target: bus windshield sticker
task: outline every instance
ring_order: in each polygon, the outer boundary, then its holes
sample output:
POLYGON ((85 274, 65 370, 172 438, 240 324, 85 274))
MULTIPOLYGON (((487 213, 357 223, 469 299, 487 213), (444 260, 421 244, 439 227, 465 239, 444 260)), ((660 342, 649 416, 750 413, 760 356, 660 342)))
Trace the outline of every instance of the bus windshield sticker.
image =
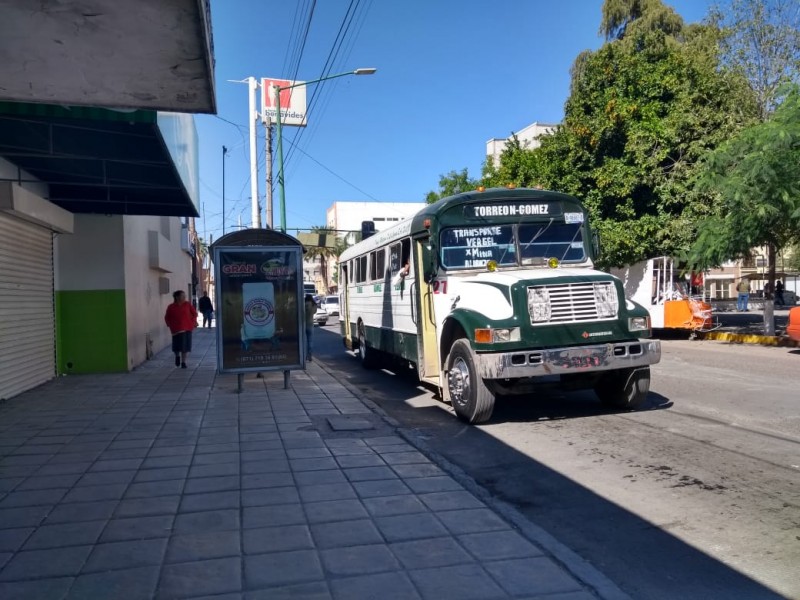
POLYGON ((546 216, 561 215, 561 203, 532 202, 515 202, 513 203, 478 204, 465 206, 464 211, 465 216, 470 216, 483 218, 490 217, 509 217, 546 216))
POLYGON ((580 212, 565 212, 564 217, 565 223, 569 224, 582 223, 584 222, 584 214, 580 212))
POLYGON ((500 265, 513 265, 517 263, 512 225, 497 225, 499 226, 452 228, 443 230, 441 236, 441 254, 443 266, 452 269, 482 267, 486 265, 489 260, 494 260, 500 265))

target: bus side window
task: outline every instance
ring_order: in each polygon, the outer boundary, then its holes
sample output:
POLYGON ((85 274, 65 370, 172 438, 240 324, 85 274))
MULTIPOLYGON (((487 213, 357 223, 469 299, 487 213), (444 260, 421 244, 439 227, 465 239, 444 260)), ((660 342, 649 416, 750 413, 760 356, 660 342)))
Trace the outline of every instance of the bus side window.
POLYGON ((393 278, 397 274, 400 269, 401 265, 401 244, 398 243, 391 246, 389 250, 390 254, 390 274, 393 278))
POLYGON ((401 245, 401 266, 409 265, 409 276, 413 276, 414 269, 411 263, 411 240, 408 238, 402 240, 401 245))

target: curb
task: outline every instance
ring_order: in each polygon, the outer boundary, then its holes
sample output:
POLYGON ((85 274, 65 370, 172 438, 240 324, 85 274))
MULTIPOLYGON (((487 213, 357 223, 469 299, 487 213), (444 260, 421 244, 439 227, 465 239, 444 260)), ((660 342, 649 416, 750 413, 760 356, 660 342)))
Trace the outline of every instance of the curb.
POLYGON ((400 436, 444 470, 460 484, 516 528, 526 537, 541 548, 576 579, 603 600, 633 600, 619 586, 595 567, 543 529, 529 520, 511 504, 493 496, 462 469, 431 448, 415 430, 403 427, 397 420, 390 416, 379 406, 367 398, 354 386, 347 381, 339 379, 330 368, 321 361, 315 360, 316 364, 329 375, 335 379, 390 426, 395 428, 400 436))
POLYGON ((800 347, 800 342, 784 336, 771 336, 752 334, 747 334, 728 332, 713 331, 698 334, 699 339, 715 341, 723 341, 731 343, 746 344, 781 347, 800 347))

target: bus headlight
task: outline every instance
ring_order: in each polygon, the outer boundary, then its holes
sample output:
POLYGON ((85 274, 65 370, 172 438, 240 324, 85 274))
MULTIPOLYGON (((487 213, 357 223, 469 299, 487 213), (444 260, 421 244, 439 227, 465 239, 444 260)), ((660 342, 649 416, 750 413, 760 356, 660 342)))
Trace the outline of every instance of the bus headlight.
POLYGON ((474 329, 474 340, 478 343, 493 343, 516 342, 521 341, 521 337, 520 328, 515 328, 492 329, 490 328, 474 329))
POLYGON ((650 329, 650 317, 633 317, 629 319, 629 331, 645 331, 650 329))
POLYGON ((530 317, 532 323, 539 322, 546 322, 551 320, 551 314, 550 295, 547 287, 532 287, 528 289, 528 305, 530 317))
POLYGON ((598 317, 605 318, 616 316, 618 309, 618 300, 616 287, 612 282, 594 283, 594 292, 596 308, 598 317))

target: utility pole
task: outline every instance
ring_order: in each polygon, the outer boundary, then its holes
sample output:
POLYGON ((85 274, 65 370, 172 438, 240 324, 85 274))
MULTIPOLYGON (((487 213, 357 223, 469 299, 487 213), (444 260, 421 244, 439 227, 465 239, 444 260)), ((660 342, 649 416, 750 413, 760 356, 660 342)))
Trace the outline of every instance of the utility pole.
POLYGON ((266 221, 269 228, 273 228, 273 188, 272 184, 273 180, 272 153, 272 124, 269 118, 264 119, 265 133, 265 142, 266 156, 265 161, 266 213, 266 221))
POLYGON ((226 213, 225 198, 225 159, 227 152, 227 148, 223 144, 222 149, 222 231, 225 236, 225 217, 226 213))
POLYGON ((251 227, 256 228, 261 228, 260 209, 258 199, 258 193, 256 145, 256 122, 259 115, 256 109, 256 92, 258 84, 255 78, 251 76, 247 79, 249 91, 249 113, 248 117, 250 150, 250 172, 251 194, 251 227))

